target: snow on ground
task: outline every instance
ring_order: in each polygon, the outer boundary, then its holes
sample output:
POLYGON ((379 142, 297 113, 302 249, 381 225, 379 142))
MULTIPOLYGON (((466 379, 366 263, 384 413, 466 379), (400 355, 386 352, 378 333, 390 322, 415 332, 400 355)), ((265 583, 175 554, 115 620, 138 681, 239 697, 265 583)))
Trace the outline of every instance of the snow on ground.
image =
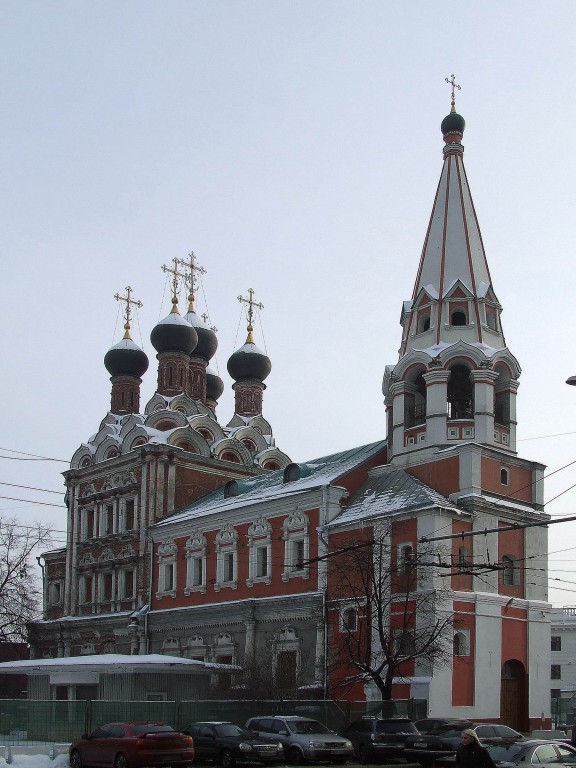
MULTIPOLYGON (((47 755, 28 755, 16 754, 17 747, 12 747, 15 751, 10 764, 13 768, 68 768, 69 764, 68 755, 64 754, 57 755, 53 760, 47 755)), ((7 765, 6 759, 0 758, 0 767, 3 768, 7 765)))

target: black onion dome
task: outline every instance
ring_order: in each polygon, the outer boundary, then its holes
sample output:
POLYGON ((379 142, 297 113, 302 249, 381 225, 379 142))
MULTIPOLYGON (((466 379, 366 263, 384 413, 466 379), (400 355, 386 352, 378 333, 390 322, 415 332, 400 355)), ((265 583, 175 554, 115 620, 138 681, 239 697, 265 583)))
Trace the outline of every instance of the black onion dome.
POLYGON ((462 116, 455 112, 450 112, 443 120, 441 124, 441 130, 443 135, 454 133, 458 133, 463 134, 465 127, 465 121, 462 116))
POLYGON ((230 375, 236 382, 245 379, 256 379, 262 381, 268 376, 271 370, 271 361, 253 342, 246 342, 243 347, 232 354, 227 363, 227 368, 230 375))
POLYGON ((104 364, 111 376, 125 375, 129 376, 140 377, 145 373, 148 368, 149 363, 148 358, 145 352, 133 342, 132 338, 123 338, 120 342, 109 349, 104 358, 104 364))
POLYGON ((169 351, 180 351, 189 354, 193 351, 197 344, 198 340, 198 336, 195 329, 183 318, 177 312, 171 312, 168 316, 159 322, 153 329, 150 336, 151 342, 158 353, 169 351))
POLYGON ((186 321, 195 329, 198 339, 197 344, 193 351, 194 355, 201 357, 208 362, 214 355, 218 346, 218 341, 215 333, 194 311, 189 311, 185 316, 186 321))
POLYGON ((207 366, 206 373, 206 393, 207 399, 217 401, 224 391, 224 384, 222 380, 214 370, 207 366))

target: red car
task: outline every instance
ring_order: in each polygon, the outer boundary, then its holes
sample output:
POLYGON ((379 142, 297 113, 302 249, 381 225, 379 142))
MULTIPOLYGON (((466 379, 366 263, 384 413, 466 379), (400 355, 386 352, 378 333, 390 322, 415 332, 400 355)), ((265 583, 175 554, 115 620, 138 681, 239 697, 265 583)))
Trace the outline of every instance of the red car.
POLYGON ((140 722, 109 723, 98 728, 89 735, 85 735, 70 747, 70 768, 137 768, 167 766, 191 766, 194 758, 194 746, 192 737, 176 731, 170 726, 162 723, 140 722))

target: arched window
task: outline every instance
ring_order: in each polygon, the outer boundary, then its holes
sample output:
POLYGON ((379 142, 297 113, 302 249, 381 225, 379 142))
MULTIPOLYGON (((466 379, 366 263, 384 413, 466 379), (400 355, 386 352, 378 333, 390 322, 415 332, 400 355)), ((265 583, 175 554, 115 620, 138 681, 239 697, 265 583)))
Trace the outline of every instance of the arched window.
POLYGON ((510 484, 510 477, 509 470, 505 467, 501 468, 500 473, 501 484, 507 486, 510 484))
POLYGON ((420 316, 418 320, 418 333, 422 333, 428 331, 430 328, 430 315, 427 313, 420 316))
POLYGON ((413 388, 408 388, 405 394, 405 427, 408 428, 424 424, 426 419, 426 384, 422 372, 419 372, 413 380, 413 388))
POLYGON ((465 632, 461 631, 457 631, 453 637, 453 656, 465 656, 469 655, 468 646, 468 639, 465 632))
POLYGON ((519 585, 519 570, 515 558, 510 555, 504 555, 502 558, 501 568, 502 580, 502 585, 519 585))
POLYGON ((398 569, 398 573, 402 575, 407 575, 411 574, 415 564, 413 548, 411 544, 402 544, 399 548, 398 569))
POLYGON ((280 469, 280 465, 276 462, 270 461, 266 462, 263 466, 263 470, 264 469, 268 471, 276 471, 280 469))
POLYGON ((467 318, 466 313, 464 309, 458 308, 453 311, 451 315, 451 326, 467 326, 467 318))
POLYGON ((196 453, 195 447, 188 441, 184 440, 176 443, 176 447, 177 447, 188 452, 196 453))
POLYGON ((241 441, 244 446, 252 453, 256 453, 256 446, 252 440, 246 438, 241 441))
POLYGON ((213 434, 208 430, 203 428, 197 430, 200 435, 208 442, 213 442, 214 438, 213 434))
POLYGON ((457 364, 452 367, 450 371, 450 376, 447 387, 447 410, 449 419, 473 419, 473 387, 470 377, 470 370, 465 365, 457 364))
POLYGON ((357 610, 353 607, 348 607, 343 611, 342 616, 342 627, 344 631, 351 632, 355 632, 357 628, 357 610))
POLYGON ((240 459, 239 458, 236 454, 231 451, 226 451, 221 454, 220 459, 224 461, 234 462, 236 463, 240 463, 240 459))

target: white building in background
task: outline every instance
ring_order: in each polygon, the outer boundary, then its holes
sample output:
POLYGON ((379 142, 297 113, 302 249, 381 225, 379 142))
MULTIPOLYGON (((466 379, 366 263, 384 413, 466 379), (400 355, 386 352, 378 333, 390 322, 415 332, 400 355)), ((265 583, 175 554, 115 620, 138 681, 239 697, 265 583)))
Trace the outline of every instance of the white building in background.
POLYGON ((571 724, 576 722, 576 606, 568 606, 560 608, 553 608, 551 614, 551 696, 553 713, 557 712, 556 718, 557 724, 566 723, 571 724))

